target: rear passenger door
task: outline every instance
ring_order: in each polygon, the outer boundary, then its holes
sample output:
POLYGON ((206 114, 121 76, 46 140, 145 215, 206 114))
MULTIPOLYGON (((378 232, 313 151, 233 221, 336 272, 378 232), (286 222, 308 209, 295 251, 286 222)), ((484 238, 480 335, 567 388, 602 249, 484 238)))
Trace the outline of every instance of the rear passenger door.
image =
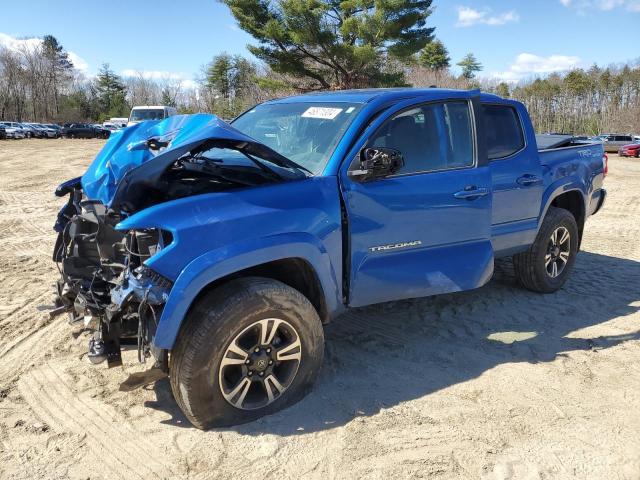
POLYGON ((484 103, 483 107, 484 127, 487 152, 490 164, 493 188, 493 200, 492 227, 495 251, 499 252, 504 249, 517 248, 530 243, 535 235, 542 197, 544 191, 542 170, 535 142, 527 142, 527 138, 534 138, 533 131, 527 132, 526 128, 531 128, 529 121, 525 124, 526 112, 521 111, 521 105, 508 103, 484 103))
MULTIPOLYGON (((341 185, 348 221, 348 265, 349 285, 348 302, 349 306, 360 306, 393 300, 425 296, 475 288, 487 282, 493 272, 493 254, 490 239, 491 205, 491 181, 485 154, 479 154, 476 143, 474 113, 480 105, 465 98, 414 105, 390 112, 375 122, 365 134, 364 147, 384 147, 396 149, 402 154, 405 163, 401 170, 384 178, 360 182, 346 172, 341 172, 341 185)), ((358 170, 359 160, 357 154, 349 170, 358 170)))

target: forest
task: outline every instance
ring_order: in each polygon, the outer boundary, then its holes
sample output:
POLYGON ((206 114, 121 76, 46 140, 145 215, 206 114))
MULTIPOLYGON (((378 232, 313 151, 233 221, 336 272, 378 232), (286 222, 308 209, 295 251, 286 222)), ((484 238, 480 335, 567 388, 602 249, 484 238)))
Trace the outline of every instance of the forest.
POLYGON ((623 65, 594 66, 508 83, 480 76, 482 65, 471 53, 456 64, 463 70, 461 75, 452 74, 451 61, 444 45, 427 32, 427 40, 422 48, 403 56, 391 55, 384 52, 375 59, 376 74, 368 77, 349 77, 328 69, 310 71, 308 66, 319 61, 309 57, 302 61, 309 74, 261 58, 249 59, 238 55, 218 54, 201 67, 199 75, 190 83, 174 78, 150 78, 143 72, 126 76, 116 74, 106 62, 94 77, 85 75, 75 67, 60 42, 54 36, 46 35, 38 46, 18 49, 0 48, 0 120, 46 122, 103 121, 111 117, 127 117, 132 105, 175 105, 181 113, 211 112, 225 119, 231 119, 254 104, 273 98, 308 91, 360 87, 394 86, 460 88, 465 89, 476 88, 521 101, 527 106, 537 131, 593 135, 605 132, 640 133, 640 66, 637 62, 623 65))

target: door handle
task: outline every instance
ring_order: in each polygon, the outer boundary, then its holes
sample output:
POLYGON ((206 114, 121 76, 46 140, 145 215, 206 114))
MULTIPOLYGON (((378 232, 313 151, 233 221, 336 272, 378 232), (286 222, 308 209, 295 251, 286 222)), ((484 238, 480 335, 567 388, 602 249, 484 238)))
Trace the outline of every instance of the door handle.
POLYGON ((460 199, 473 200, 485 196, 489 194, 489 190, 483 187, 479 188, 472 186, 467 186, 464 190, 454 193, 453 195, 456 199, 460 199))
POLYGON ((525 186, 529 186, 538 185, 542 183, 542 179, 541 178, 531 174, 525 174, 516 180, 519 185, 525 186))

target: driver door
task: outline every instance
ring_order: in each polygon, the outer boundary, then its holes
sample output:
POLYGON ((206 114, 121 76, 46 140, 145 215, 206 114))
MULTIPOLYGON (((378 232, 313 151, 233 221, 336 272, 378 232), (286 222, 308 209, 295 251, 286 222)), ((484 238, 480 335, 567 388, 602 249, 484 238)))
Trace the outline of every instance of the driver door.
POLYGON ((382 302, 473 289, 489 281, 493 271, 493 252, 491 242, 491 211, 492 203, 491 176, 484 147, 476 143, 476 132, 482 123, 475 121, 474 111, 480 114, 477 94, 473 102, 471 97, 410 105, 389 113, 375 122, 360 143, 364 147, 385 147, 397 150, 402 154, 404 165, 399 171, 385 177, 362 181, 348 173, 359 166, 359 157, 341 176, 341 186, 348 220, 349 258, 346 265, 349 270, 348 305, 355 307, 382 302))

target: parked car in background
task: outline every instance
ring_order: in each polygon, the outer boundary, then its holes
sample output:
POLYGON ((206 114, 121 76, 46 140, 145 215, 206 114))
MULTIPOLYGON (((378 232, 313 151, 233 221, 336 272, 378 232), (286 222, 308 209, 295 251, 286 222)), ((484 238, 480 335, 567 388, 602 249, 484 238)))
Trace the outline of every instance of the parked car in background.
POLYGON ((631 157, 640 158, 640 140, 638 142, 622 146, 619 150, 618 154, 623 157, 631 157))
POLYGON ((633 139, 632 135, 624 134, 602 134, 598 136, 602 140, 604 147, 605 151, 611 153, 617 153, 621 147, 628 144, 633 143, 633 139))
POLYGON ((5 127, 7 138, 17 139, 21 139, 25 138, 25 132, 20 125, 16 122, 4 122, 0 123, 5 127))
POLYGON ((95 125, 96 135, 97 138, 109 138, 110 134, 111 134, 111 130, 107 128, 102 125, 95 125))
POLYGON ((57 131, 45 125, 41 124, 33 123, 27 124, 37 130, 40 134, 41 139, 42 138, 56 138, 57 136, 57 131))
POLYGON ((111 134, 108 130, 90 124, 82 123, 75 123, 71 124, 65 124, 61 132, 62 135, 68 138, 107 138, 111 134))
POLYGON ((126 127, 129 120, 129 118, 125 117, 111 117, 108 122, 118 127, 119 128, 124 128, 126 127))
POLYGON ((43 133, 39 130, 32 126, 31 124, 23 122, 24 123, 20 123, 20 125, 25 132, 25 137, 28 138, 41 138, 43 137, 43 133))
POLYGON ((106 121, 102 123, 102 128, 104 128, 110 131, 116 131, 121 129, 124 128, 121 124, 115 124, 111 122, 107 121, 106 121))
POLYGON ((6 130, 4 126, 2 125, 0 125, 0 140, 4 140, 7 139, 6 130))
POLYGON ((61 136, 61 132, 62 128, 60 125, 56 124, 43 124, 47 127, 54 130, 56 133, 56 137, 54 138, 60 138, 61 136))
POLYGON ((68 123, 64 124, 61 132, 62 136, 69 138, 93 138, 95 135, 94 129, 90 125, 81 123, 68 123))

